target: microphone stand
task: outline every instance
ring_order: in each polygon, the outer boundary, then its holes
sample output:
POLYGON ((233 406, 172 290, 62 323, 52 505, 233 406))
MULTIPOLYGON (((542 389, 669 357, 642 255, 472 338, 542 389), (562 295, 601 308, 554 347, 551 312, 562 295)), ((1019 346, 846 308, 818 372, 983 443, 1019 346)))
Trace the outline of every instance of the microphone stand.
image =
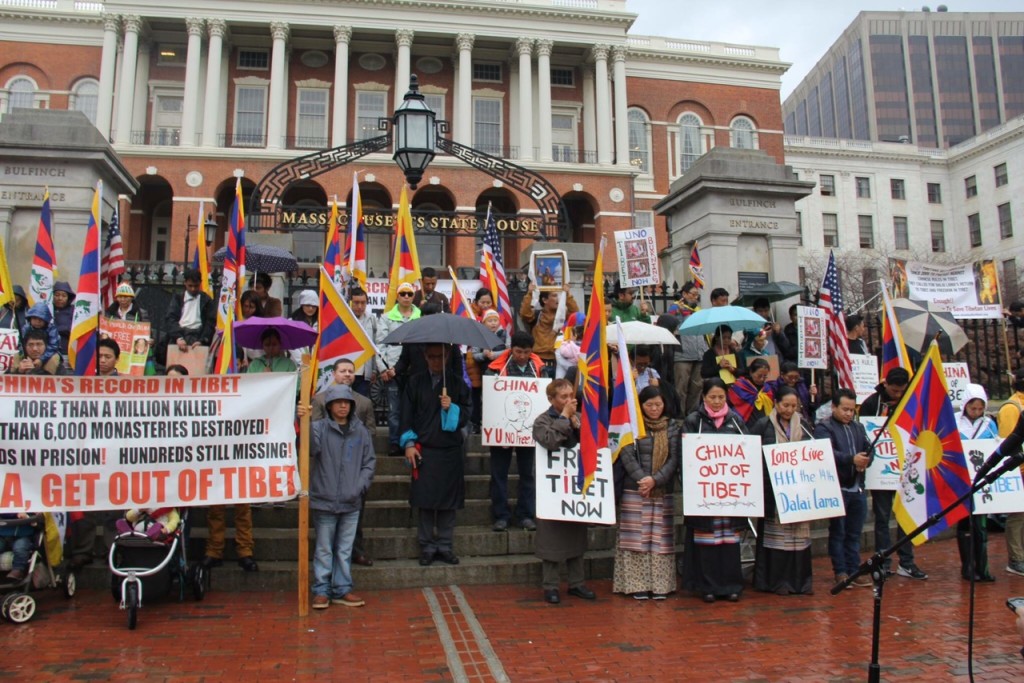
POLYGON ((968 491, 941 511, 929 516, 927 520, 887 549, 881 550, 877 549, 855 572, 846 579, 839 582, 830 589, 831 595, 838 595, 860 576, 869 574, 873 582, 873 613, 871 659, 868 669, 868 683, 880 683, 879 648, 881 616, 881 607, 886 576, 883 562, 904 545, 937 523, 976 492, 989 485, 1004 474, 1021 466, 1024 462, 1024 453, 1018 452, 1008 456, 1002 464, 974 482, 968 491))

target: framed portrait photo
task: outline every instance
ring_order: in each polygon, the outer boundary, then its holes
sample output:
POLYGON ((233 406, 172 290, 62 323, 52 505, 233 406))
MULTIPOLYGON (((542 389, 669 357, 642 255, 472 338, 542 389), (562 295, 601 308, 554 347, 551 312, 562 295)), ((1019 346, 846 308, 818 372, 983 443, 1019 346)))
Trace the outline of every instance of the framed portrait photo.
POLYGON ((531 270, 534 274, 537 289, 541 291, 548 291, 561 290, 568 281, 569 272, 567 258, 565 252, 561 250, 549 250, 545 251, 536 251, 531 254, 531 270))

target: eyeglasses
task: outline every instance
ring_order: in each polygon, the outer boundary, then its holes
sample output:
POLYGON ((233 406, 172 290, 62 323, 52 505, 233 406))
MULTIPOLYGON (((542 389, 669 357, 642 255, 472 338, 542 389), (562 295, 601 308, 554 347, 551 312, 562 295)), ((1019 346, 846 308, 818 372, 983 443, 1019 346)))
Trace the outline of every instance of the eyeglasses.
POLYGON ((398 296, 403 297, 410 297, 414 296, 414 293, 410 292, 400 292, 399 291, 398 296))

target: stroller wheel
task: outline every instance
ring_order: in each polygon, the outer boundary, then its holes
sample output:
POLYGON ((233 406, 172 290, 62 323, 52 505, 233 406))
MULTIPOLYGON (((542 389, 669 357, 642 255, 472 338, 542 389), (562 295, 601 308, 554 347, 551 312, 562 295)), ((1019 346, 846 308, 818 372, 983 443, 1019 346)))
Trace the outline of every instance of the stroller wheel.
POLYGON ((65 598, 69 599, 73 597, 77 590, 77 578, 75 572, 69 568, 63 577, 62 584, 62 588, 65 598))
POLYGON ((128 629, 133 630, 136 628, 139 605, 138 584, 130 581, 126 587, 125 604, 125 608, 128 614, 128 629))
POLYGON ((10 603, 17 595, 16 593, 5 595, 0 603, 0 615, 4 620, 8 620, 8 611, 10 603))
POLYGON ((5 612, 8 619, 14 623, 20 624, 28 621, 33 617, 36 610, 36 603, 33 597, 25 593, 17 593, 9 596, 4 602, 5 612))
POLYGON ((193 568, 191 579, 192 579, 192 589, 195 600, 200 602, 204 598, 209 578, 206 568, 200 564, 196 564, 193 568))

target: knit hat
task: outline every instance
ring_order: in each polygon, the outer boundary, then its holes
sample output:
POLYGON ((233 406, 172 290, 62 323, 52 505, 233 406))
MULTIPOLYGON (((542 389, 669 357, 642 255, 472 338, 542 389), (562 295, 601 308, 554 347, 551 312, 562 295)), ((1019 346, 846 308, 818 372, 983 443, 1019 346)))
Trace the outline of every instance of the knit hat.
POLYGON ((118 286, 116 290, 115 297, 126 296, 134 298, 135 297, 135 293, 131 285, 126 282, 121 282, 118 286))
POLYGON ((316 292, 308 289, 300 292, 298 299, 298 303, 299 307, 308 305, 319 307, 319 300, 316 292))
POLYGON ((481 316, 481 322, 485 321, 491 317, 495 317, 500 319, 500 315, 497 310, 493 309, 486 309, 481 316))
POLYGON ((397 287, 397 292, 409 291, 410 292, 415 292, 415 288, 412 284, 407 282, 403 282, 397 287))

